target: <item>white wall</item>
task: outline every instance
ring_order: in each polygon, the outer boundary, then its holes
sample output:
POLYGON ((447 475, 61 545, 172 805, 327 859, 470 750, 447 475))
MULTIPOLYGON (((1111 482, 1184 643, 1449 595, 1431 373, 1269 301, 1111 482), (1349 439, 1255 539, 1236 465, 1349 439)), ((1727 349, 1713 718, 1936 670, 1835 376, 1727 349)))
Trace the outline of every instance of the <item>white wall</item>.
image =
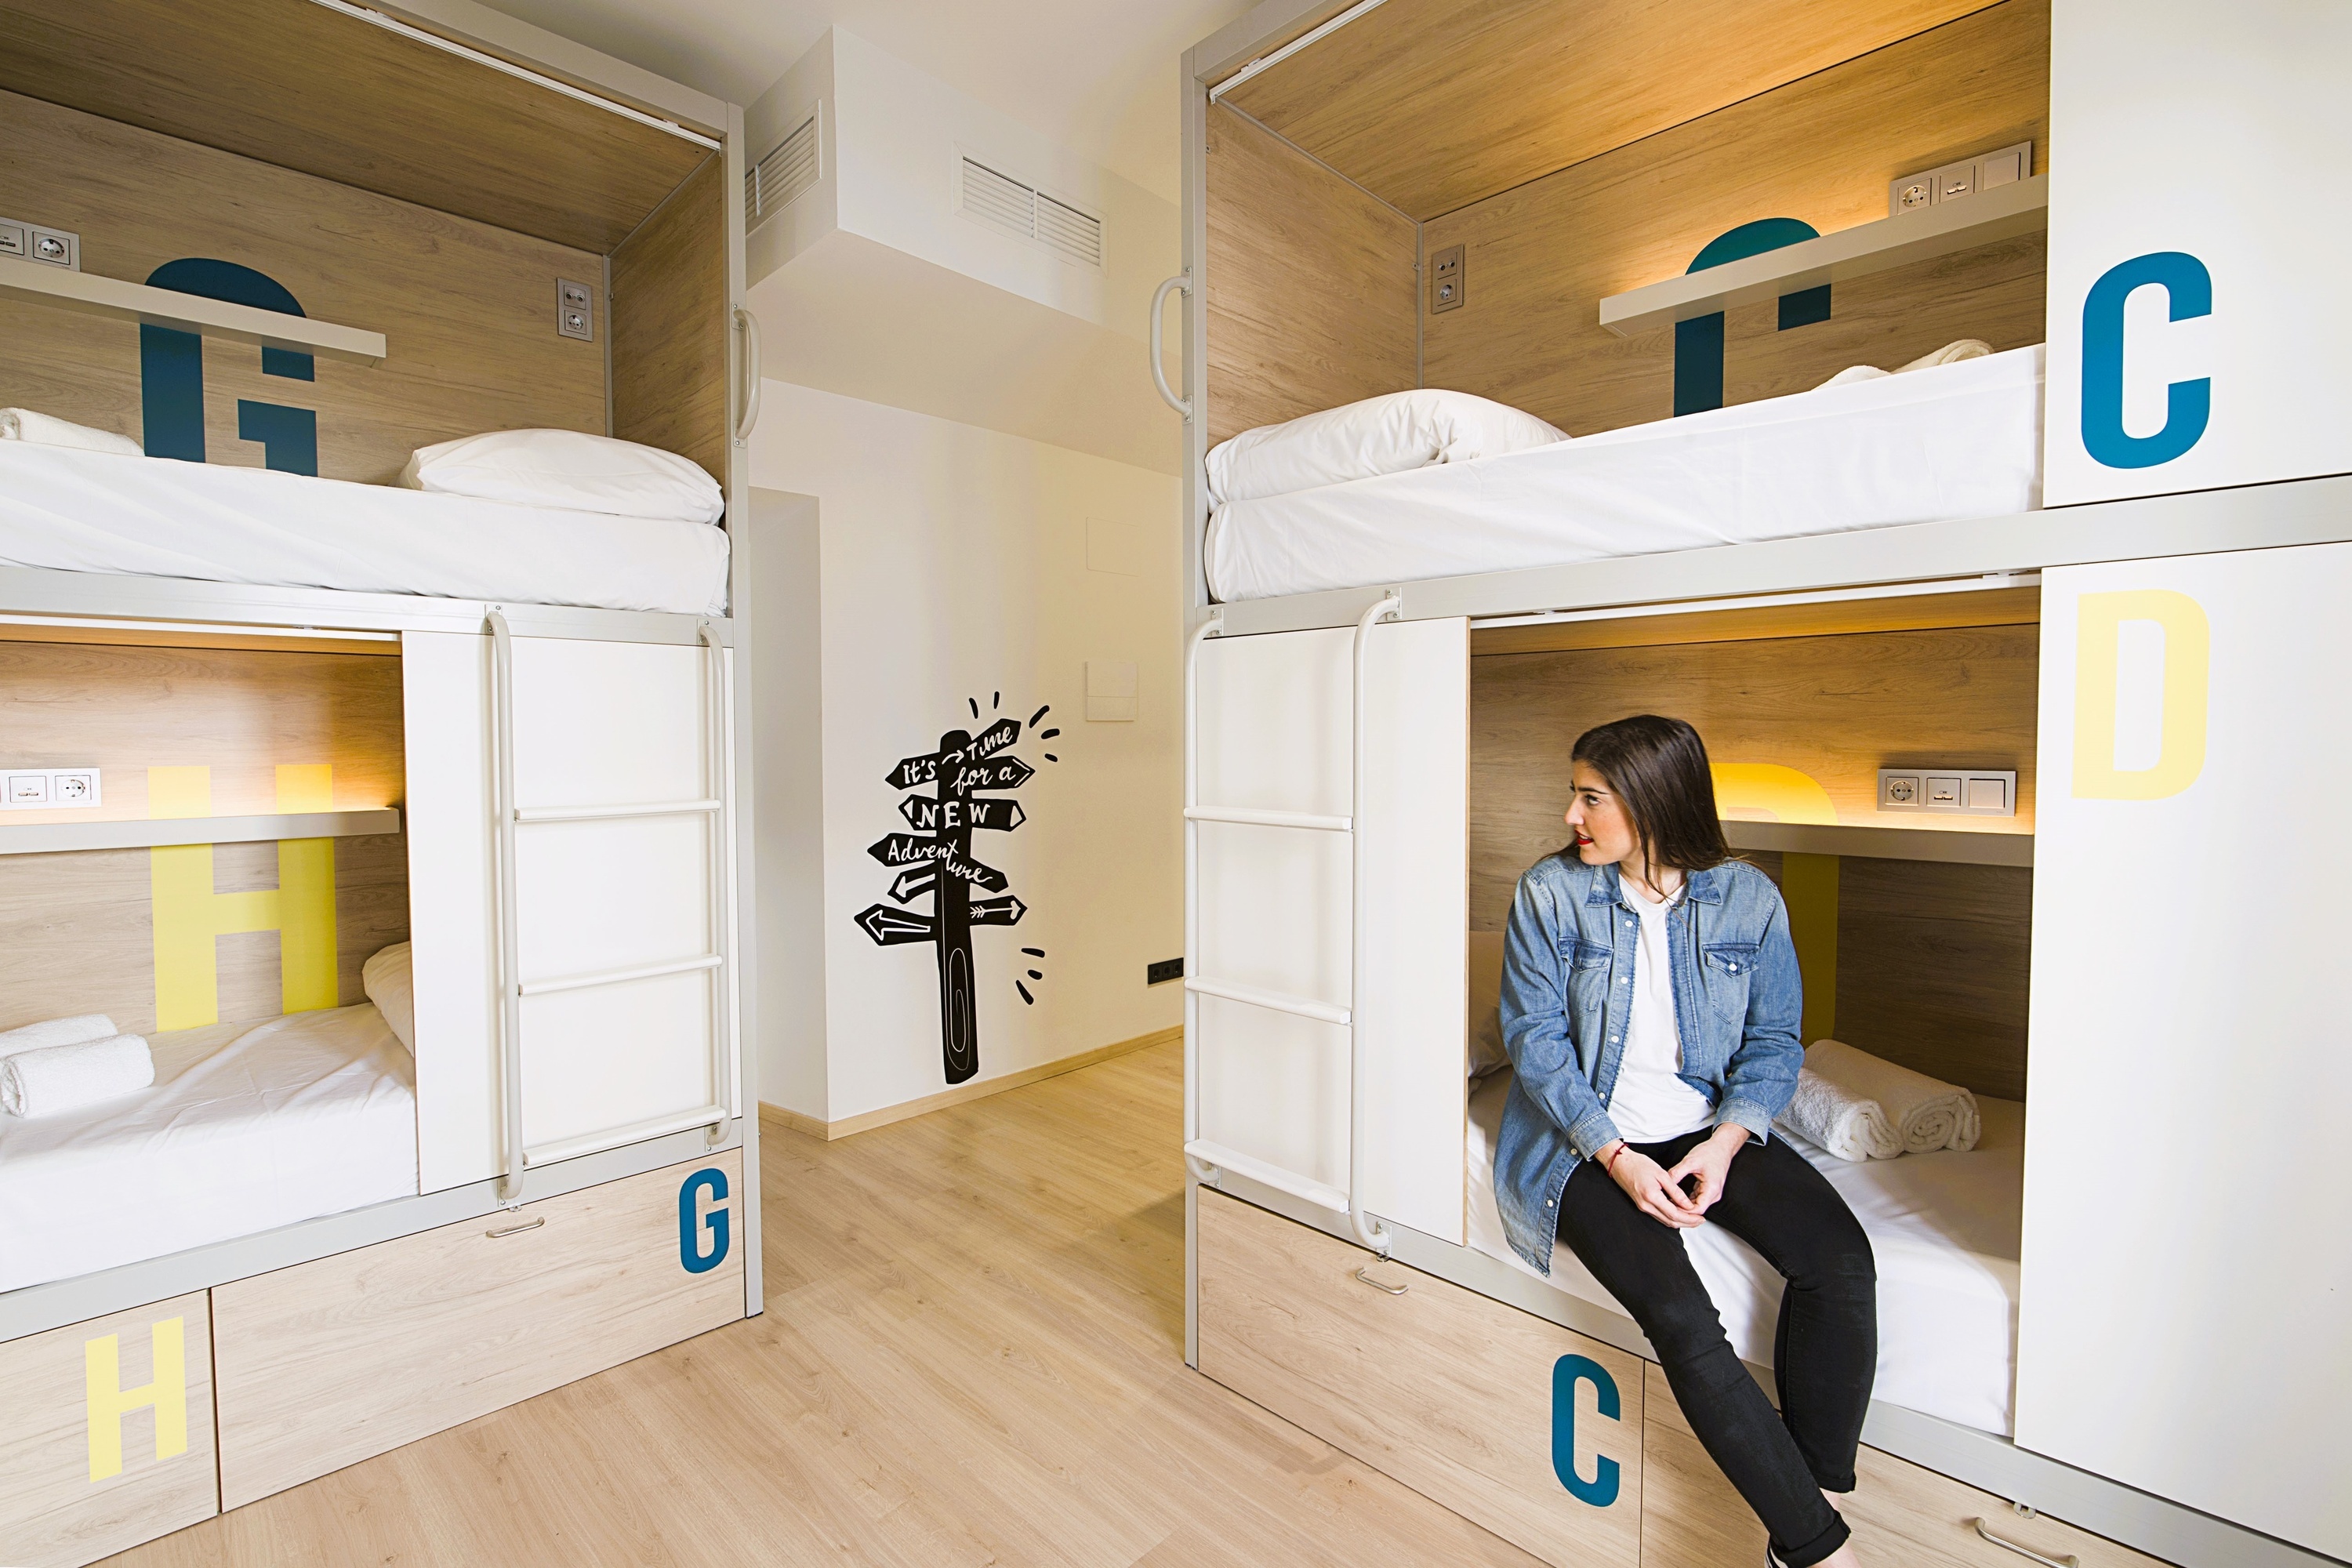
MULTIPOLYGON (((763 773, 776 747, 807 744, 789 718, 821 710, 822 915, 824 1060, 811 1062, 806 1034, 762 1027, 762 1099, 833 1121, 939 1092, 944 1086, 933 948, 925 942, 880 949, 852 922, 893 880, 866 847, 908 825, 884 776, 902 756, 932 751, 943 731, 1005 714, 1024 721, 1017 753, 1040 770, 1015 795, 1029 817, 1016 832, 978 834, 975 855, 1004 871, 1029 910, 1018 927, 976 930, 981 1079, 1176 1026, 1181 1016, 1180 986, 1145 987, 1145 964, 1181 953, 1180 485, 1172 477, 1054 446, 787 383, 768 381, 752 450, 753 484, 814 499, 822 698, 784 702, 764 680, 758 692, 763 773), (1092 658, 1139 666, 1139 719, 1089 724, 1084 717, 1084 662, 1092 658), (1133 576, 1088 568, 1088 520, 1097 520, 1097 550, 1122 536, 1134 546, 1133 576), (1033 736, 1025 721, 1046 703, 1054 740, 1033 736), (1036 1005, 1022 1003, 1014 981, 1026 980, 1036 1005)), ((763 987, 763 1013, 782 1005, 763 987)))

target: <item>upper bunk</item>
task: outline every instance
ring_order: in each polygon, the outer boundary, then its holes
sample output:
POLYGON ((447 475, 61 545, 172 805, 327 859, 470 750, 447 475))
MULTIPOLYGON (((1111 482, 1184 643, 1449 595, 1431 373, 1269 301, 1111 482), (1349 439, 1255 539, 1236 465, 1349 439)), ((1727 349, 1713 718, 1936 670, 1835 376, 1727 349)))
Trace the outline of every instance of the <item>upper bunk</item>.
POLYGON ((2229 155, 2215 136, 2263 100, 2276 53, 2243 37, 2163 47, 2111 0, 1960 0, 1870 3, 1453 8, 1408 0, 1348 5, 1275 0, 1188 55, 1185 373, 1192 620, 1217 612, 1227 633, 1347 624, 1391 591, 1407 616, 1504 617, 1629 605, 1950 582, 2075 563, 2343 539, 2343 485, 2245 488, 2352 471, 2352 440, 2313 419, 2311 377, 2274 374, 2310 356, 2277 306, 2249 311, 2247 294, 2284 290, 2329 342, 2352 341, 2352 319, 2291 256, 2319 238, 2290 204, 2250 201, 2288 170, 2229 155), (1266 454, 1286 440, 1321 447, 1268 484, 1266 454), (1258 486, 1234 486, 1234 453, 1255 442, 1258 486), (2212 392, 2214 365, 2244 373, 2212 392))
POLYGON ((721 617, 730 598, 728 521, 745 510, 748 478, 738 439, 750 366, 734 323, 741 289, 740 111, 460 0, 432 0, 395 12, 320 0, 236 0, 195 10, 151 0, 10 0, 0 7, 0 115, 11 147, 0 218, 0 405, 67 425, 23 420, 24 439, 0 439, 0 594, 11 610, 218 602, 231 619, 320 614, 321 595, 362 596, 368 624, 486 602, 721 617), (415 461, 427 449, 490 432, 558 432, 530 443, 415 461))

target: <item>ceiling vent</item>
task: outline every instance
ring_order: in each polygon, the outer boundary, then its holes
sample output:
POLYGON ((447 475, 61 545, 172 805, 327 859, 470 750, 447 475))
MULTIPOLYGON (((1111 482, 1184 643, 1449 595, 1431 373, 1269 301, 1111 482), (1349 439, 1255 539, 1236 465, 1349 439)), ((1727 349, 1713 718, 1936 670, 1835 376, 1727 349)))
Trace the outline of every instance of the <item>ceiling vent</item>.
POLYGON ((1097 269, 1102 266, 1103 227, 1101 219, 1035 189, 1031 185, 967 156, 961 160, 959 212, 996 230, 1038 244, 1066 260, 1097 269))
POLYGON ((746 174, 744 187, 746 233, 781 211, 819 181, 818 117, 814 112, 746 174))

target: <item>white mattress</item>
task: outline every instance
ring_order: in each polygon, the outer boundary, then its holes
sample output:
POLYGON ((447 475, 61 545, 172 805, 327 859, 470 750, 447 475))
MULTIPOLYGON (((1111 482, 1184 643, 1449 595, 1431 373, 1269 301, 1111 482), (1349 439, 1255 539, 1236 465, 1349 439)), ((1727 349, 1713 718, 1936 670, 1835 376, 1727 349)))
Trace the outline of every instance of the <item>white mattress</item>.
POLYGON ((0 565, 273 585, 621 609, 725 615, 729 546, 724 531, 708 524, 656 521, 510 504, 237 467, 73 450, 0 441, 0 565))
POLYGON ((74 1114, 33 1120, 0 1116, 0 1291, 77 1276, 417 1193, 413 1064, 373 1004, 287 1016, 257 1026, 224 1046, 165 1035, 154 1039, 156 1081, 150 1089, 74 1114))
MULTIPOLYGON (((2022 1182, 2024 1107, 2017 1102, 1980 1098, 1983 1134, 1977 1149, 1857 1163, 1842 1161, 1795 1137, 1789 1142, 1830 1179, 1860 1219, 1871 1240, 1878 1274, 1879 1357, 1874 1398, 1999 1435, 2011 1434, 2022 1182)), ((1753 1364, 1769 1367, 1783 1280, 1757 1253, 1719 1226, 1709 1225, 1685 1233, 1685 1245, 1738 1354, 1753 1364)), ((1505 1070, 1474 1087, 1465 1150, 1470 1247, 1539 1279, 1507 1245, 1494 1194, 1493 1145, 1511 1078, 1505 1070)), ((1547 1284, 1612 1311, 1624 1311, 1567 1247, 1557 1246, 1547 1284)))
POLYGON ((2017 513, 2040 507, 2043 349, 2036 347, 1598 434, 1536 449, 1421 468, 1223 506, 1210 521, 1205 564, 1213 595, 1225 602, 1911 523, 2017 513))

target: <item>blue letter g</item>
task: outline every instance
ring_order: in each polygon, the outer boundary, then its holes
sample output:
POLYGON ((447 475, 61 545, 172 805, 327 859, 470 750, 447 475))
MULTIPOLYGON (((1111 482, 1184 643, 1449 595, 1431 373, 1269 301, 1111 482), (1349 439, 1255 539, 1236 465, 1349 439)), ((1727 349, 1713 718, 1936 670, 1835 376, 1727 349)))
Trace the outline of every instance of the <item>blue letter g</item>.
POLYGON ((2090 289, 2084 306, 2081 424, 2084 445, 2093 459, 2109 468, 2136 468, 2161 465, 2187 453, 2205 433, 2210 411, 2210 379, 2202 378, 2168 384, 2166 424, 2156 434, 2139 438, 2128 435, 2123 426, 2124 314, 2126 297, 2141 287, 2153 285, 2166 289, 2173 322, 2211 314, 2211 278, 2202 261, 2184 252, 2149 253, 2121 263, 2105 272, 2090 289))
POLYGON ((698 1214, 698 1194, 707 1191, 715 1205, 728 1196, 728 1183, 724 1172, 715 1167, 699 1170, 688 1176, 679 1190, 678 1209, 680 1262, 688 1273, 702 1273, 716 1268, 726 1258, 730 1247, 730 1215, 726 1209, 714 1207, 706 1218, 698 1214))

